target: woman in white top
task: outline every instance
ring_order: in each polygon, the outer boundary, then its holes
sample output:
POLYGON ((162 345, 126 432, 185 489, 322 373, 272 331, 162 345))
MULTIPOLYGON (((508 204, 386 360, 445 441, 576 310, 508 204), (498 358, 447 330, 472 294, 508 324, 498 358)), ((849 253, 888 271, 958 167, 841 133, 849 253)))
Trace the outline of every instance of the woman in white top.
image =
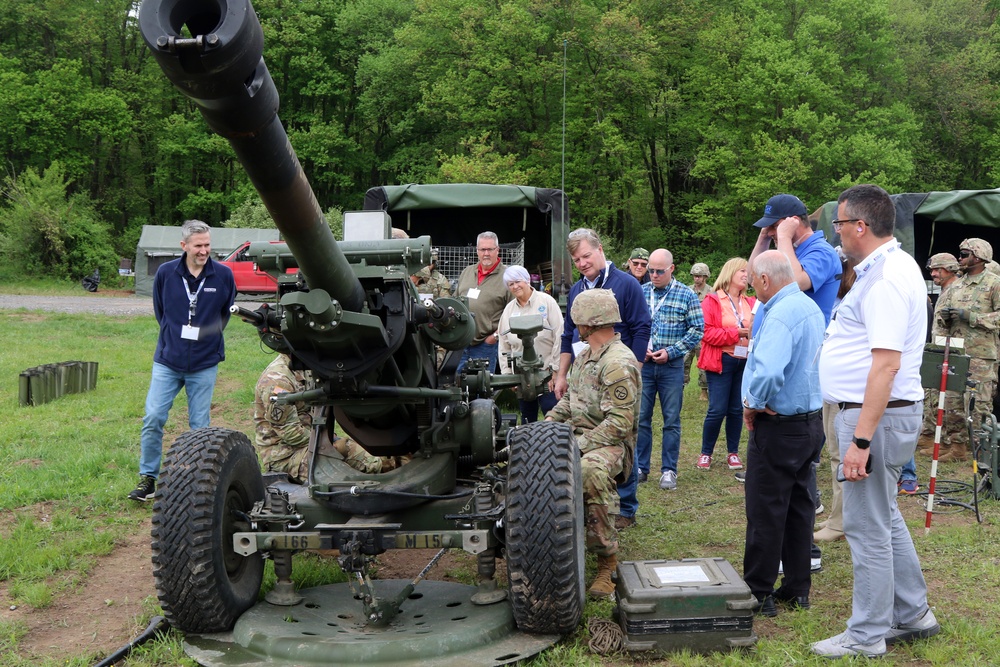
MULTIPOLYGON (((510 331, 510 318, 531 315, 541 315, 544 320, 544 329, 535 337, 534 346, 546 369, 551 371, 554 378, 559 368, 560 340, 563 330, 563 317, 557 302, 547 293, 534 289, 530 283, 530 277, 524 266, 512 265, 506 268, 503 278, 508 289, 514 297, 507 305, 501 315, 498 326, 499 360, 501 371, 505 373, 513 372, 515 359, 520 359, 522 352, 522 344, 519 338, 510 331)), ((533 401, 518 400, 523 423, 536 422, 541 407, 543 416, 557 404, 551 380, 546 392, 533 401)))

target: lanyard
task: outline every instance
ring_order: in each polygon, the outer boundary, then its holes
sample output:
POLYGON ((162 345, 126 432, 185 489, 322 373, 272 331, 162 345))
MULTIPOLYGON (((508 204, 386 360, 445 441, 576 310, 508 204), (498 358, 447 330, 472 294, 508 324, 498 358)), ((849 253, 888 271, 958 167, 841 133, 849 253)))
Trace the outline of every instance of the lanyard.
POLYGON ((181 277, 182 282, 189 301, 189 316, 188 325, 190 326, 195 315, 198 297, 203 287, 206 278, 203 276, 198 285, 194 293, 191 292, 187 281, 182 275, 181 277))
POLYGON ((654 290, 650 290, 649 299, 648 303, 650 308, 651 317, 655 320, 657 313, 669 296, 671 290, 673 285, 673 281, 666 289, 666 293, 664 295, 655 306, 653 302, 654 290))
POLYGON ((741 309, 737 310, 736 306, 731 296, 727 292, 726 295, 731 305, 739 326, 740 328, 744 328, 744 319, 742 315, 743 303, 742 297, 740 300, 740 308, 741 309))

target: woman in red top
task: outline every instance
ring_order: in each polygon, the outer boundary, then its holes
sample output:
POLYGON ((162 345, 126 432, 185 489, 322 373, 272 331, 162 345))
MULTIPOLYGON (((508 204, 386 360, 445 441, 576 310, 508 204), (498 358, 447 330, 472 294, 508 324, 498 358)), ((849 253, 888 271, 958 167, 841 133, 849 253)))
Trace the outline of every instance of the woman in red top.
POLYGON ((726 422, 727 463, 730 470, 741 470, 743 466, 738 453, 743 421, 743 409, 740 394, 756 300, 746 296, 749 279, 746 259, 734 258, 727 261, 721 270, 711 292, 702 302, 705 325, 701 353, 698 360, 698 367, 705 371, 708 383, 709 403, 703 427, 702 449, 696 465, 697 469, 708 470, 711 466, 712 456, 724 418, 726 422))

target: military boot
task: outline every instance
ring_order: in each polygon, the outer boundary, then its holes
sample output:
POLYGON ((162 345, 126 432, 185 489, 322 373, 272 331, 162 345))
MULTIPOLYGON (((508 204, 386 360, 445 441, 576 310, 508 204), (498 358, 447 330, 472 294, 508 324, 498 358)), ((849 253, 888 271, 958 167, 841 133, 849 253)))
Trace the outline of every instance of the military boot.
POLYGON ((612 574, 617 570, 617 558, 615 554, 608 556, 598 556, 597 561, 598 569, 597 576, 588 591, 591 598, 602 598, 607 597, 613 594, 615 590, 615 584, 611 581, 612 574))
POLYGON ((949 457, 946 459, 939 457, 939 461, 956 461, 963 462, 969 460, 969 454, 967 446, 963 441, 958 443, 952 443, 948 453, 949 457))

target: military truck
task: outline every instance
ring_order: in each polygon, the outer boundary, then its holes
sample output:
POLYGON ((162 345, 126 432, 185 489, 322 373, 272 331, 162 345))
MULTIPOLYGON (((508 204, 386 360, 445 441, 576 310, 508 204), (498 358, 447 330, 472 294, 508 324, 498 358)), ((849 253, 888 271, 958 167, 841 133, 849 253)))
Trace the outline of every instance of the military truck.
POLYGON ((549 378, 532 344, 542 325, 540 316, 520 317, 512 329, 525 345, 512 374, 495 375, 478 359, 457 370, 462 349, 471 341, 475 326, 464 298, 420 298, 408 277, 430 261, 431 236, 388 240, 391 219, 383 219, 383 239, 336 243, 278 117, 278 95, 263 60, 263 33, 249 0, 147 0, 140 5, 139 24, 144 40, 171 83, 195 103, 212 129, 228 139, 286 242, 251 244, 249 258, 277 279, 276 303, 239 313, 256 327, 264 345, 290 356, 293 368, 310 371, 314 383, 305 391, 283 396, 281 402, 306 402, 314 412, 308 480, 296 485, 283 473, 262 475, 253 447, 243 433, 217 428, 194 430, 179 437, 166 454, 153 509, 152 552, 157 595, 168 621, 186 634, 185 649, 202 664, 505 664, 531 655, 577 627, 584 603, 584 540, 580 462, 571 430, 552 422, 516 427, 502 417, 492 397, 497 389, 514 387, 525 396, 538 395, 549 378), (387 549, 458 548, 477 556, 477 586, 422 581, 430 564, 410 580, 377 581, 371 575, 372 561, 387 549), (308 589, 295 588, 292 554, 305 550, 334 550, 351 583, 308 589), (408 462, 388 473, 362 474, 334 457, 318 455, 332 439, 334 424, 375 456, 404 457, 408 462), (262 603, 258 601, 266 561, 271 561, 277 582, 262 603), (506 589, 497 581, 497 558, 506 566, 506 589), (436 348, 448 351, 438 365, 436 348))

